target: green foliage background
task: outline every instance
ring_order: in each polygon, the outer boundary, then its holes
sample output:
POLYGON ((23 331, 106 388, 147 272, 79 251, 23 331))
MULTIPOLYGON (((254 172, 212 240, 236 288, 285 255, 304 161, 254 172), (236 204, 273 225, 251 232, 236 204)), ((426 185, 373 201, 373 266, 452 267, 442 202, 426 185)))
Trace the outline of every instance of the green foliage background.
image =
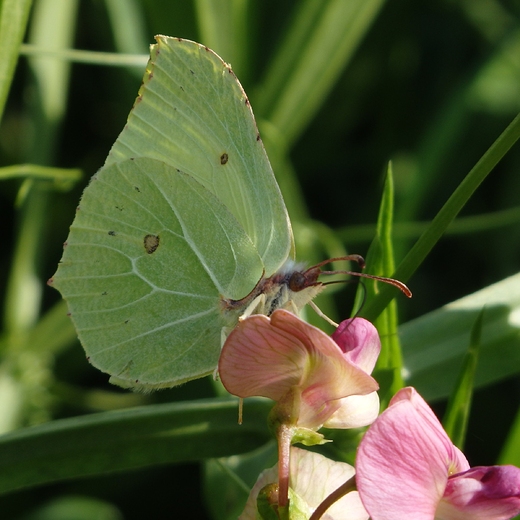
MULTIPOLYGON (((9 432, 0 441, 0 490, 28 487, 0 497, 3 518, 138 518, 145 517, 234 518, 245 492, 243 487, 273 455, 263 445, 266 440, 263 403, 250 404, 251 425, 241 429, 234 424, 232 402, 204 400, 188 411, 182 402, 213 397, 220 392, 207 380, 147 396, 124 393, 108 385, 105 376, 88 366, 57 294, 44 283, 54 273, 79 197, 90 176, 102 165, 110 147, 122 129, 141 82, 148 46, 159 33, 204 42, 232 65, 247 92, 295 227, 298 257, 311 263, 347 250, 365 255, 375 233, 388 160, 393 162, 394 195, 394 262, 397 266, 454 190, 520 110, 520 2, 516 0, 441 0, 434 2, 363 0, 219 0, 1 0, 0 5, 0 103, 10 89, 0 128, 0 197, 2 213, 1 290, 3 294, 3 331, 0 341, 0 431, 9 432), (223 460, 202 465, 193 461, 256 449, 264 449, 239 466, 223 460), (64 423, 52 420, 148 404, 166 406, 141 408, 127 416, 96 414, 64 423), (206 431, 187 434, 180 425, 213 424, 206 431), (10 78, 28 15, 28 27, 12 83, 10 78), (99 472, 139 466, 146 468, 100 477, 99 472), (112 54, 81 54, 71 48, 112 54), (85 477, 52 483, 66 476, 85 477), (156 454, 158 438, 167 439, 156 454), (25 428, 40 423, 48 423, 32 431, 25 428)), ((455 381, 445 374, 457 371, 482 302, 466 320, 443 311, 418 321, 412 320, 518 272, 520 257, 520 150, 516 144, 496 166, 409 282, 414 298, 397 297, 405 366, 420 356, 427 375, 409 379, 442 410, 455 381)), ((484 311, 482 341, 487 353, 479 369, 465 449, 473 466, 501 462, 520 464, 520 429, 515 418, 518 406, 520 353, 517 311, 520 300, 516 278, 493 293, 487 329, 484 311)), ((319 305, 340 319, 349 315, 354 291, 347 288, 319 305)), ((347 458, 349 438, 337 439, 335 456, 347 458)), ((510 145, 519 137, 516 123, 510 145)))

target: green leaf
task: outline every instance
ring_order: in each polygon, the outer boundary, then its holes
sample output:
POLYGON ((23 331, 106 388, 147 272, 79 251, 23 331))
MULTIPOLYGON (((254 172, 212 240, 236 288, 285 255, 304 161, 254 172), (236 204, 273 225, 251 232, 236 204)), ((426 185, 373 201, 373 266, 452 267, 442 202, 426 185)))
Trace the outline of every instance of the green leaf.
POLYGON ((403 352, 405 376, 406 383, 415 387, 427 401, 444 398, 450 395, 456 383, 470 339, 471 332, 484 306, 486 318, 482 326, 482 335, 478 366, 475 377, 475 388, 502 380, 520 371, 520 323, 518 318, 520 311, 520 275, 517 274, 423 316, 402 325, 399 330, 403 352))
POLYGON ((21 520, 91 520, 95 518, 97 520, 123 520, 123 515, 115 506, 105 501, 88 497, 71 495, 73 496, 65 496, 50 500, 30 513, 21 520))
POLYGON ((247 452, 258 447, 270 439, 266 424, 266 416, 271 406, 270 401, 257 399, 246 400, 243 425, 237 425, 238 409, 236 400, 215 400, 217 399, 161 405, 155 405, 120 411, 103 413, 69 419, 59 420, 39 426, 16 431, 0 437, 0 493, 66 479, 105 474, 162 464, 204 460, 209 457, 220 457, 247 452))
POLYGON ((278 452, 276 443, 273 438, 272 441, 249 453, 223 458, 210 460, 205 463, 204 487, 207 506, 214 517, 223 520, 236 520, 244 509, 245 504, 252 488, 263 470, 277 464, 278 452))
POLYGON ((460 374, 454 390, 450 397, 447 410, 443 420, 443 425, 451 440, 459 449, 463 450, 471 407, 475 374, 477 366, 478 357, 481 340, 481 335, 483 322, 484 308, 478 316, 471 333, 470 343, 466 354, 464 358, 460 374))

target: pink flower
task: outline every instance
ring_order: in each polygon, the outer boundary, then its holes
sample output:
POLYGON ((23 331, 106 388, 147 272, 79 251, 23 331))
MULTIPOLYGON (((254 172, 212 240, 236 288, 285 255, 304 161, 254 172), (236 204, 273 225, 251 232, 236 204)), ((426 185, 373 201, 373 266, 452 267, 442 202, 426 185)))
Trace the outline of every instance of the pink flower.
POLYGON ((316 430, 323 425, 339 428, 349 428, 370 424, 377 416, 379 404, 376 392, 378 384, 370 375, 380 350, 380 345, 376 330, 368 321, 358 318, 343 322, 335 333, 335 341, 321 331, 286 310, 279 309, 272 314, 271 318, 261 315, 253 315, 241 321, 228 337, 222 350, 219 362, 219 373, 223 384, 229 392, 240 397, 262 396, 288 404, 285 409, 296 420, 295 424, 300 427, 316 430))
POLYGON ((433 412, 419 394, 412 388, 405 388, 398 392, 391 401, 388 409, 379 416, 366 433, 359 447, 356 461, 357 485, 363 503, 373 520, 505 520, 513 517, 520 512, 520 469, 513 466, 471 467, 460 450, 453 445, 433 412))

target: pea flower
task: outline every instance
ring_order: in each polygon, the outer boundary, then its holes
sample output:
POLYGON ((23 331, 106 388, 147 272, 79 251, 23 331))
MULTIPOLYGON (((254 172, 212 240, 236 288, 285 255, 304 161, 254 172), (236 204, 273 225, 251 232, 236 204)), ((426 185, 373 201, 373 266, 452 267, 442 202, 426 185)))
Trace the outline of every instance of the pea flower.
POLYGON ((334 428, 352 428, 370 424, 378 416, 379 402, 376 391, 378 387, 377 383, 369 374, 373 368, 380 350, 380 344, 376 329, 366 320, 357 318, 343 322, 332 338, 317 328, 305 322, 287 310, 277 309, 270 318, 262 315, 253 315, 241 321, 228 337, 223 347, 219 362, 219 372, 222 383, 229 392, 242 398, 253 396, 262 396, 284 403, 287 414, 294 418, 296 426, 317 430, 323 425, 334 428))
POLYGON ((370 427, 360 444, 356 460, 357 486, 363 503, 373 520, 504 520, 512 518, 520 512, 520 469, 513 466, 470 467, 468 461, 460 450, 454 446, 431 409, 415 389, 409 387, 399 391, 391 401, 389 406, 370 427))
MULTIPOLYGON (((343 484, 355 475, 355 469, 347 463, 333 461, 320 454, 297 448, 292 448, 291 453, 291 503, 290 518, 310 518, 312 514, 327 497, 343 484)), ((342 497, 331 505, 320 518, 324 520, 368 520, 369 517, 361 502, 358 492, 353 490, 342 497)), ((257 520, 257 501, 260 491, 276 480, 278 470, 276 466, 262 472, 251 491, 244 510, 238 520, 257 520)))

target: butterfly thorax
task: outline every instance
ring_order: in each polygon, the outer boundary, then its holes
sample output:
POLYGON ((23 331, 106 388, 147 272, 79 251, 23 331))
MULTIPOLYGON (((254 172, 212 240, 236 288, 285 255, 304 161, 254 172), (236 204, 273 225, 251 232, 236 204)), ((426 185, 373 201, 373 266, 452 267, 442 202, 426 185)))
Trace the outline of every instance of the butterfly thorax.
POLYGON ((289 260, 282 268, 270 277, 262 277, 252 291, 242 299, 236 300, 221 298, 221 305, 224 312, 246 316, 253 314, 263 314, 269 317, 276 309, 284 308, 297 313, 317 295, 325 286, 317 280, 321 270, 311 268, 306 270, 301 266, 289 260))

